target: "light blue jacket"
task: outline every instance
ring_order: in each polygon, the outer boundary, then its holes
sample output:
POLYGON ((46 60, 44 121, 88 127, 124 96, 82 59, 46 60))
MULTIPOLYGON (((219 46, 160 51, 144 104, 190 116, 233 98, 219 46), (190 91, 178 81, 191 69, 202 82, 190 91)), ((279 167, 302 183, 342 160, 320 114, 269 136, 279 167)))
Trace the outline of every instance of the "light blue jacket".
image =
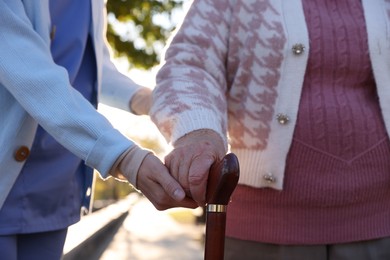
MULTIPOLYGON (((98 170, 103 177, 107 176, 110 169, 117 158, 127 149, 134 144, 112 127, 110 123, 86 100, 69 83, 67 71, 54 63, 50 51, 50 34, 52 30, 50 22, 49 6, 47 0, 0 0, 0 153, 0 209, 25 162, 15 160, 15 152, 22 146, 31 147, 38 124, 42 125, 45 129, 65 147, 85 161, 87 165, 98 170)), ((104 37, 105 27, 104 13, 105 9, 103 0, 91 0, 92 6, 92 21, 91 35, 93 36, 96 55, 99 102, 129 111, 128 103, 132 96, 140 87, 118 71, 110 60, 104 37)))

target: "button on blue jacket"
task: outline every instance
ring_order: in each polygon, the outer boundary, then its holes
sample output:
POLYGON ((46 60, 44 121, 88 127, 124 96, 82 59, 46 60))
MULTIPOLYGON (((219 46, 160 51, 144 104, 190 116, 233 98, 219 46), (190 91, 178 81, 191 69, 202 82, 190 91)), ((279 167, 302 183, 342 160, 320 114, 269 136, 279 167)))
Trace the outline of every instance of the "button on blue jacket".
MULTIPOLYGON (((39 124, 67 149, 83 160, 89 166, 98 170, 103 177, 107 176, 111 167, 120 154, 134 144, 112 127, 108 121, 76 90, 70 85, 67 72, 64 68, 55 64, 52 58, 50 50, 50 33, 52 29, 51 25, 48 0, 35 1, 31 0, 2 0, 0 4, 0 120, 1 129, 0 135, 0 208, 3 204, 26 160, 16 160, 15 153, 22 147, 31 148, 38 124, 39 124)), ((92 14, 92 21, 91 32, 96 58, 98 101, 125 110, 129 110, 128 104, 131 97, 141 87, 119 72, 109 58, 109 51, 105 42, 105 36, 104 4, 103 0, 91 0, 92 14)))

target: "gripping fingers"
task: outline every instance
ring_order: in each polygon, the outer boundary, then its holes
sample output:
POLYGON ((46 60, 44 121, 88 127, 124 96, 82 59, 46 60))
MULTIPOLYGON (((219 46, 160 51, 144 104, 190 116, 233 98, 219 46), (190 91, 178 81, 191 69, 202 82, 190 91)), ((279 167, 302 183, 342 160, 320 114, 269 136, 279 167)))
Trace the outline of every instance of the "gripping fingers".
POLYGON ((201 156, 194 159, 189 170, 189 178, 191 193, 195 201, 201 206, 205 204, 207 184, 209 170, 214 161, 212 157, 205 156, 201 156))
POLYGON ((163 175, 165 175, 166 176, 162 176, 156 180, 161 185, 163 189, 169 196, 177 201, 179 201, 183 200, 185 196, 185 192, 184 191, 178 182, 168 173, 167 173, 163 175))
POLYGON ((179 185, 168 173, 161 175, 157 173, 146 176, 142 176, 145 178, 140 178, 139 187, 142 192, 152 203, 156 209, 160 210, 164 210, 170 208, 177 207, 181 207, 194 208, 198 205, 193 201, 185 197, 184 192, 179 185), (168 175, 168 179, 163 175, 168 175))
POLYGON ((166 167, 167 166, 172 177, 177 181, 178 181, 181 186, 184 190, 187 195, 187 196, 191 196, 190 191, 190 186, 188 179, 188 175, 189 169, 191 162, 191 158, 189 158, 185 156, 181 153, 176 150, 175 150, 165 158, 166 167))

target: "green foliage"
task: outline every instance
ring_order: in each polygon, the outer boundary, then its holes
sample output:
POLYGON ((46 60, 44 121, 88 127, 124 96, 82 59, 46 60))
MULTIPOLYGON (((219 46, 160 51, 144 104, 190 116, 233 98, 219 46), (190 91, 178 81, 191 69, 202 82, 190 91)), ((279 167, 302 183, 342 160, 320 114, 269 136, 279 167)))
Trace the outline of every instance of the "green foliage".
POLYGON ((172 21, 172 16, 175 10, 182 6, 183 0, 107 0, 107 7, 108 17, 107 38, 117 56, 123 56, 127 57, 130 64, 135 67, 143 69, 148 69, 158 64, 159 60, 159 53, 164 45, 170 33, 175 26, 172 21))
MULTIPOLYGON (((175 25, 171 18, 176 10, 181 7, 183 2, 188 0, 118 0, 108 0, 106 5, 108 14, 107 38, 114 52, 117 57, 127 57, 130 65, 137 68, 144 69, 148 69, 158 64, 159 60, 159 54, 175 25)), ((125 197, 131 192, 135 191, 133 187, 126 182, 120 182, 112 178, 106 180, 96 177, 94 187, 94 203, 108 201, 108 203, 125 197)), ((145 148, 152 150, 158 155, 163 153, 164 149, 158 139, 148 138, 140 139, 135 136, 129 137, 145 148)))
POLYGON ((111 200, 115 201, 119 199, 122 199, 132 192, 135 191, 133 187, 126 182, 121 182, 117 180, 114 178, 110 178, 106 180, 101 179, 96 172, 96 174, 97 174, 94 185, 94 200, 100 201, 101 200, 105 201, 106 200, 111 200))

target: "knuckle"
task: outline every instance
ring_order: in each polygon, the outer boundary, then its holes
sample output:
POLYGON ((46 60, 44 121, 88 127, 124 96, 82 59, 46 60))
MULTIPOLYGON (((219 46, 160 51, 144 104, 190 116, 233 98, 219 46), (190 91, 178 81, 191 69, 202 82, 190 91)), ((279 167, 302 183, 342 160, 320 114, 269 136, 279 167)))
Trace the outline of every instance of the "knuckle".
POLYGON ((202 175, 197 174, 195 175, 190 175, 189 177, 189 181, 192 187, 192 185, 193 185, 197 186, 202 184, 204 183, 206 178, 204 177, 206 176, 202 175))

